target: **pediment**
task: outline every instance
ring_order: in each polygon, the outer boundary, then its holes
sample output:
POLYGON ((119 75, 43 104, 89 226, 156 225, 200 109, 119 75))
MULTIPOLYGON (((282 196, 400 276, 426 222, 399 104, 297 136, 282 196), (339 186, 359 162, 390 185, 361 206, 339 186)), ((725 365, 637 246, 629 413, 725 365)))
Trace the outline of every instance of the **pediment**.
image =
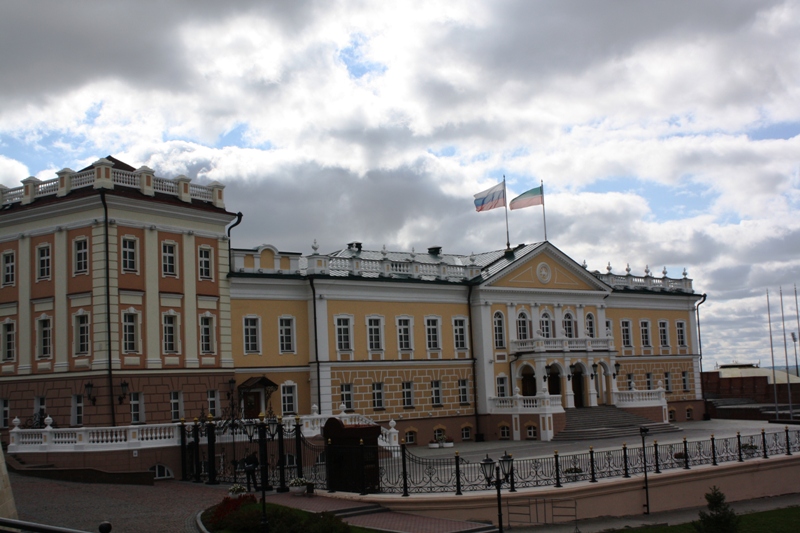
POLYGON ((604 284, 568 257, 554 247, 548 244, 545 248, 525 256, 495 275, 486 285, 499 288, 524 289, 546 289, 564 291, 586 291, 607 290, 604 284))

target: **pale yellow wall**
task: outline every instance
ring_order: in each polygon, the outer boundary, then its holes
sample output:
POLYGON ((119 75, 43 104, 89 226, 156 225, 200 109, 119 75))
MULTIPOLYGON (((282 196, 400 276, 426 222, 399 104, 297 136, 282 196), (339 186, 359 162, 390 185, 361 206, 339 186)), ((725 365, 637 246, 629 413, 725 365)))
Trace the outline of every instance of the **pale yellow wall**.
POLYGON ((612 330, 617 350, 622 350, 622 339, 621 324, 622 320, 631 320, 631 336, 634 354, 638 355, 642 353, 640 326, 640 320, 650 320, 651 344, 654 350, 653 355, 660 355, 660 344, 658 326, 659 320, 667 320, 669 324, 669 336, 670 348, 669 353, 674 355, 695 353, 692 343, 691 326, 691 310, 658 310, 623 308, 607 308, 606 313, 606 318, 612 321, 612 330), (685 333, 687 349, 680 353, 677 341, 677 328, 676 323, 682 320, 685 324, 685 333))
POLYGON ((240 368, 271 366, 284 366, 307 365, 309 361, 310 342, 309 344, 308 305, 307 301, 277 300, 256 300, 232 299, 231 306, 232 325, 232 348, 235 367, 240 368), (261 317, 261 354, 244 354, 243 318, 250 315, 261 317), (295 332, 296 354, 281 354, 279 347, 279 317, 286 315, 293 316, 295 320, 295 332))

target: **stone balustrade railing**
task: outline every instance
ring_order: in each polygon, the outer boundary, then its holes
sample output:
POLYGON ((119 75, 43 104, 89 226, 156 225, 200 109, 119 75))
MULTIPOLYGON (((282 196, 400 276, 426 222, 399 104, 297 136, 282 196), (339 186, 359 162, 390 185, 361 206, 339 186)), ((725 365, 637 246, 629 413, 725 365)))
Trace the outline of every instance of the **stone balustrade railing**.
POLYGON ((490 412, 494 414, 534 413, 538 410, 544 410, 552 408, 561 408, 561 395, 549 395, 523 396, 518 394, 510 397, 490 397, 490 412))
POLYGON ((674 278, 662 277, 655 277, 650 275, 642 276, 636 276, 629 273, 626 275, 621 275, 609 273, 603 274, 595 271, 594 275, 607 284, 615 288, 634 289, 644 289, 656 291, 675 291, 693 293, 692 280, 686 277, 678 279, 674 278))
POLYGON ((326 274, 334 275, 338 273, 357 276, 399 277, 407 277, 411 279, 432 278, 444 280, 460 280, 471 279, 479 275, 481 270, 477 264, 463 265, 454 265, 444 262, 436 263, 416 261, 412 259, 400 260, 394 260, 387 257, 380 259, 365 259, 358 257, 341 258, 315 254, 308 257, 308 274, 326 274))
POLYGON ((619 391, 614 391, 615 404, 619 407, 647 407, 666 406, 666 397, 665 390, 660 387, 658 389, 652 390, 641 390, 619 391))
POLYGON ((510 342, 510 349, 513 353, 526 352, 542 352, 555 351, 559 352, 582 351, 590 352, 593 351, 609 351, 614 350, 614 339, 610 337, 606 338, 548 338, 536 337, 532 339, 516 340, 510 342))

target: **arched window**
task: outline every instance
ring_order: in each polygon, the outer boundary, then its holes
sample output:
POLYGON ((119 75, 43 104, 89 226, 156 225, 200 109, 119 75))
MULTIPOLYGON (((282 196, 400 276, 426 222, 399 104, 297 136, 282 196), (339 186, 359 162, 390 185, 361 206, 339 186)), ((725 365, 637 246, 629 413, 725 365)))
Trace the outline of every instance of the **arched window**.
POLYGON ((495 348, 502 349, 506 347, 505 340, 505 330, 504 317, 501 312, 495 312, 493 321, 494 325, 494 342, 495 348))
POLYGON ((540 321, 540 329, 542 332, 542 337, 547 338, 551 338, 551 319, 548 313, 542 313, 540 321))
POLYGON ((586 336, 590 338, 595 338, 595 322, 593 314, 589 313, 586 316, 585 328, 586 330, 586 336))
POLYGON ((521 312, 517 318, 517 336, 518 340, 525 340, 529 338, 529 323, 527 314, 525 312, 521 312))
POLYGON ((574 318, 570 312, 564 314, 563 324, 563 328, 565 333, 566 338, 574 338, 575 328, 574 318))

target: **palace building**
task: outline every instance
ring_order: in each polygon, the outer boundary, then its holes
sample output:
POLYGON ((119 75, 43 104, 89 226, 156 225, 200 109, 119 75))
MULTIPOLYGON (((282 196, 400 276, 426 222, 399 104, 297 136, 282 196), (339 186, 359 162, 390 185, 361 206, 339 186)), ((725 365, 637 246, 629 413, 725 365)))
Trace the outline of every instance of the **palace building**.
POLYGON ((61 427, 160 423, 221 414, 236 402, 246 418, 264 412, 317 419, 344 411, 366 422, 394 428, 409 445, 433 440, 551 439, 566 427, 569 411, 612 405, 656 422, 681 421, 703 415, 696 307, 701 298, 687 277, 620 274, 587 270, 548 241, 466 256, 445 253, 442 247, 406 252, 364 249, 358 241, 324 254, 314 242, 310 256, 265 245, 252 249, 230 248, 226 229, 238 216, 225 210, 222 185, 199 186, 182 176, 171 180, 159 178, 147 167, 135 169, 109 156, 76 173, 66 168, 48 183, 28 177, 18 189, 0 188, 0 251, 2 255, 0 396, 3 428, 15 417, 35 423, 46 413, 61 427))

